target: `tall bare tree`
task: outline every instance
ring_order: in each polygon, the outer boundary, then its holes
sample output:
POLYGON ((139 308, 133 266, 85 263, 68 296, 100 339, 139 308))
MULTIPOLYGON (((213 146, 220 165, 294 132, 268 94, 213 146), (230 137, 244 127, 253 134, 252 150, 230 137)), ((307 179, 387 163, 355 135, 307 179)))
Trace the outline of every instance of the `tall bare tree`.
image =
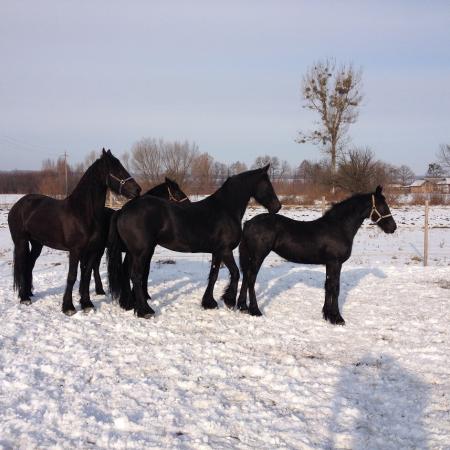
POLYGON ((162 174, 162 150, 161 152, 162 141, 151 138, 144 138, 134 144, 131 150, 131 169, 141 178, 150 183, 155 184, 160 181, 162 174))
POLYGON ((214 174, 213 172, 214 160, 212 156, 207 153, 203 153, 196 156, 194 160, 192 165, 191 174, 193 188, 196 194, 207 194, 211 192, 213 188, 213 178, 214 174))
POLYGON ((402 165, 396 169, 396 178, 399 183, 403 186, 405 186, 409 185, 414 182, 414 181, 416 177, 414 173, 409 166, 405 165, 402 165))
POLYGON ((329 59, 316 63, 308 70, 302 81, 302 94, 304 101, 303 107, 318 114, 319 118, 315 123, 315 129, 308 131, 300 131, 297 143, 303 143, 310 142, 321 147, 330 157, 332 171, 336 173, 338 151, 343 147, 349 126, 356 122, 358 115, 358 109, 364 96, 361 91, 362 83, 362 71, 354 69, 352 65, 337 66, 335 60, 329 59))
POLYGON ((442 166, 438 163, 431 163, 428 165, 428 169, 426 175, 426 176, 431 177, 440 178, 438 177, 442 177, 446 174, 442 166))
POLYGON ((446 173, 450 173, 450 145, 448 144, 441 144, 438 153, 438 160, 442 167, 445 169, 446 173))
POLYGON ((165 142, 163 145, 162 158, 162 162, 166 175, 176 180, 178 183, 183 184, 187 181, 193 163, 198 154, 198 147, 195 142, 191 143, 187 141, 181 142, 176 141, 174 142, 165 142))
POLYGON ((229 174, 230 176, 238 174, 247 170, 247 166, 245 163, 238 161, 234 162, 229 165, 229 174))

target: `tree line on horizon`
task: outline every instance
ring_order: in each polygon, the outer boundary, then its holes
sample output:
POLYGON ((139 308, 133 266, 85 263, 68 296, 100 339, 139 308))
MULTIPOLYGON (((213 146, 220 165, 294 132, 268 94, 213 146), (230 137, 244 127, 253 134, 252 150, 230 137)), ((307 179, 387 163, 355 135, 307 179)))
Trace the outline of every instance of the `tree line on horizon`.
MULTIPOLYGON (((278 193, 286 195, 307 194, 311 196, 343 194, 369 191, 379 184, 386 186, 411 184, 415 178, 413 171, 405 164, 398 167, 379 160, 370 148, 351 145, 349 129, 357 120, 363 96, 362 89, 362 69, 356 70, 352 64, 338 65, 333 58, 315 62, 307 71, 301 83, 302 106, 315 115, 312 129, 299 131, 296 141, 300 144, 311 143, 319 148, 324 158, 315 161, 305 160, 294 166, 276 156, 268 155, 258 156, 249 168, 244 162, 238 161, 227 164, 216 160, 208 152, 201 152, 195 142, 166 140, 153 138, 142 138, 120 157, 122 162, 145 189, 161 182, 167 176, 177 181, 188 194, 209 194, 219 187, 228 177, 249 169, 260 167, 270 163, 270 176, 278 193)), ((0 192, 7 193, 39 192, 50 195, 60 195, 65 193, 67 172, 67 189, 69 194, 86 169, 98 157, 98 152, 90 151, 83 163, 65 166, 64 158, 44 160, 40 171, 24 171, 2 172, 0 178, 0 192)), ((450 172, 450 146, 443 143, 438 154, 438 161, 429 164, 427 176, 442 176, 450 172)))

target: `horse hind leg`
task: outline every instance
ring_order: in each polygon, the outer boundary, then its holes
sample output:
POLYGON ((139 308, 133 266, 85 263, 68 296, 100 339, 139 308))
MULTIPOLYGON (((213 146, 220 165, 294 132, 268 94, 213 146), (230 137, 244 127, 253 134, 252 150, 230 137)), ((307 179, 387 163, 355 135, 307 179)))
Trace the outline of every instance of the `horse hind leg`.
POLYGON ((101 260, 103 255, 104 249, 102 249, 97 255, 94 262, 93 267, 93 272, 95 284, 95 291, 97 295, 104 295, 106 294, 104 290, 102 282, 99 271, 101 260))
POLYGON ((33 271, 36 261, 40 255, 42 250, 43 246, 40 242, 33 240, 30 241, 31 245, 31 249, 29 257, 28 271, 27 275, 28 279, 27 281, 27 285, 29 288, 29 292, 28 292, 30 297, 33 296, 32 289, 33 291, 33 281, 32 283, 33 274, 32 276, 33 271))
POLYGON ((130 272, 131 266, 129 253, 127 252, 121 265, 120 281, 121 287, 119 299, 119 306, 123 309, 128 311, 135 308, 135 296, 130 286, 130 272))
POLYGON ((31 304, 30 294, 31 288, 29 276, 30 256, 29 241, 24 238, 14 239, 14 262, 13 260, 14 268, 14 287, 18 292, 19 299, 21 304, 31 304))
POLYGON ((151 317, 155 314, 154 310, 149 306, 145 297, 143 286, 143 276, 145 272, 145 264, 149 262, 150 258, 154 250, 154 245, 150 250, 146 252, 147 254, 140 252, 136 254, 130 253, 129 255, 131 260, 130 271, 130 275, 133 285, 133 289, 135 296, 135 303, 134 308, 136 315, 140 318, 145 318, 147 319, 151 317))
POLYGON ((254 287, 256 281, 257 275, 264 260, 271 250, 269 243, 269 241, 265 242, 258 241, 259 245, 255 247, 255 241, 253 241, 253 247, 250 249, 250 240, 246 237, 244 229, 244 235, 239 248, 241 269, 243 273, 243 279, 237 305, 237 309, 244 313, 248 313, 254 316, 261 316, 262 314, 258 306, 254 287), (247 290, 249 295, 249 305, 248 308, 246 302, 247 298, 247 290))
POLYGON ((260 248, 259 251, 252 255, 251 262, 249 266, 247 273, 247 279, 249 298, 249 304, 248 311, 250 315, 255 316, 262 316, 262 314, 258 307, 255 290, 255 285, 257 276, 263 262, 267 255, 270 253, 271 249, 268 247, 263 249, 260 248))

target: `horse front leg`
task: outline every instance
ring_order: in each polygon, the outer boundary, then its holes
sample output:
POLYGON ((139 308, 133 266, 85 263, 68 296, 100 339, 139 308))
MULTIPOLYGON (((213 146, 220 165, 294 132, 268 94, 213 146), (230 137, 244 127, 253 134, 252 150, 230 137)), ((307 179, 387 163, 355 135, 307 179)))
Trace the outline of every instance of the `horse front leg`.
POLYGON ((224 254, 222 259, 224 263, 228 269, 230 273, 230 281, 222 297, 223 300, 228 308, 234 308, 236 303, 236 298, 239 279, 240 275, 239 270, 236 264, 231 250, 224 254))
POLYGON ((220 255, 216 253, 212 255, 211 267, 208 279, 208 284, 202 299, 202 307, 205 309, 214 309, 219 307, 213 296, 214 285, 215 285, 220 267, 221 259, 222 259, 220 255))
POLYGON ((94 261, 98 258, 97 252, 92 252, 82 259, 85 261, 81 265, 80 290, 80 301, 81 307, 84 312, 88 312, 95 309, 95 308, 90 298, 89 288, 94 261))
POLYGON ((326 263, 325 299, 324 305, 322 311, 324 319, 333 324, 345 325, 345 322, 340 313, 338 301, 340 286, 340 276, 342 264, 337 262, 326 263))
POLYGON ((73 286, 75 282, 77 277, 77 273, 78 265, 80 259, 78 253, 70 252, 69 257, 69 268, 66 287, 63 299, 62 308, 62 312, 67 315, 71 316, 75 314, 76 310, 73 304, 72 298, 73 286))

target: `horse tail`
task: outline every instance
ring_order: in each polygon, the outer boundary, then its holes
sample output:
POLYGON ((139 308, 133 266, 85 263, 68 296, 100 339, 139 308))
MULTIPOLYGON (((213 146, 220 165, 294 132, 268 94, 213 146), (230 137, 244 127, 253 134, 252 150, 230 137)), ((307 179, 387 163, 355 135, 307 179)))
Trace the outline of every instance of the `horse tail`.
POLYGON ((28 266, 29 248, 28 240, 24 235, 21 222, 21 204, 19 200, 11 209, 8 215, 8 223, 12 239, 14 244, 13 261, 13 286, 14 290, 19 292, 20 296, 26 289, 26 274, 28 266))
POLYGON ((241 240, 239 246, 239 263, 243 276, 245 277, 247 276, 250 264, 250 258, 248 245, 249 233, 249 222, 247 221, 244 225, 241 240))
POLYGON ((124 246, 117 229, 118 213, 115 213, 111 219, 109 230, 107 250, 107 263, 109 287, 111 294, 113 298, 119 298, 121 293, 122 279, 123 274, 122 269, 122 249, 124 246))

